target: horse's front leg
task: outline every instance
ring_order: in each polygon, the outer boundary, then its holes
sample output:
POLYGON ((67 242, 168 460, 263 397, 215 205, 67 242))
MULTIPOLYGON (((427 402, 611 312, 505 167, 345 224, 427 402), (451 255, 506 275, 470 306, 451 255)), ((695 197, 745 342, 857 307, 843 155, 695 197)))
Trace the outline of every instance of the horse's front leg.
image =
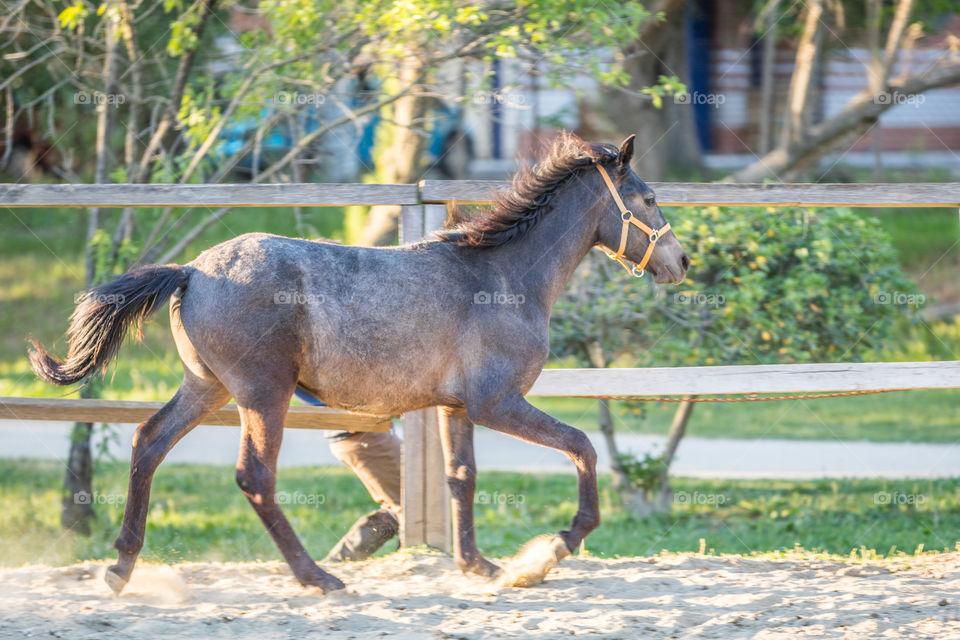
POLYGON ((600 520, 596 470, 597 455, 588 437, 581 431, 555 419, 531 405, 520 394, 510 394, 495 402, 485 403, 481 400, 467 407, 470 419, 474 422, 527 441, 561 451, 574 462, 578 475, 579 502, 577 512, 569 529, 549 538, 537 540, 518 555, 504 577, 505 583, 517 586, 531 586, 540 582, 555 564, 571 553, 591 531, 599 526, 600 520))
POLYGON ((440 435, 444 457, 447 482, 453 501, 454 557, 459 568, 465 573, 473 573, 487 577, 494 577, 502 572, 499 567, 482 556, 476 544, 474 524, 474 499, 476 479, 476 467, 474 455, 473 426, 463 409, 439 408, 440 435))

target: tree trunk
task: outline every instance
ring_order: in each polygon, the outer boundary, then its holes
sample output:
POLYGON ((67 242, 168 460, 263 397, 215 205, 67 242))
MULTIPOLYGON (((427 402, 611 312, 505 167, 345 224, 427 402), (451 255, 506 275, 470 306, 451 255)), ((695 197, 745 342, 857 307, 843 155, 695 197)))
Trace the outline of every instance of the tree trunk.
MULTIPOLYGON (((79 422, 73 426, 64 482, 65 493, 62 504, 61 526, 66 529, 89 536, 94 515, 92 503, 92 460, 90 440, 93 428, 93 423, 79 422)), ((97 105, 96 160, 94 182, 100 184, 107 183, 109 171, 109 137, 115 117, 114 100, 110 99, 117 90, 117 53, 119 42, 119 27, 109 19, 106 23, 106 48, 102 74, 105 98, 97 105)), ((90 289, 104 274, 97 274, 95 252, 93 241, 100 228, 99 209, 91 208, 89 212, 85 261, 85 288, 90 289)), ((96 397, 96 384, 89 383, 80 390, 81 399, 96 397)))
POLYGON ((629 478, 623 469, 618 448, 616 442, 614 432, 614 428, 610 406, 610 401, 602 398, 599 402, 599 426, 607 447, 610 458, 614 489, 621 491, 629 486, 629 478))
POLYGON ((770 0, 769 4, 765 7, 762 26, 763 30, 762 70, 761 83, 761 101, 759 131, 759 143, 760 153, 764 154, 770 151, 772 147, 774 119, 773 115, 775 75, 778 9, 780 0, 770 0))
POLYGON ((798 45, 794 69, 788 93, 788 110, 782 133, 781 147, 789 148, 801 142, 803 135, 809 124, 811 90, 818 53, 822 44, 823 20, 823 4, 821 0, 811 0, 807 5, 807 14, 804 26, 798 45))
MULTIPOLYGON (((606 445, 611 462, 611 467, 613 478, 613 487, 619 492, 629 490, 630 482, 629 477, 623 466, 615 439, 613 419, 609 400, 602 398, 599 402, 599 416, 598 423, 606 445)), ((596 368, 606 368, 606 363, 602 348, 598 341, 593 341, 588 348, 588 355, 591 365, 596 368)))
MULTIPOLYGON (((383 182, 390 184, 407 184, 417 181, 421 176, 423 158, 426 147, 426 138, 422 131, 427 109, 427 99, 413 91, 393 103, 392 139, 389 146, 377 161, 383 182)), ((392 244, 397 240, 400 205, 376 205, 371 207, 367 222, 358 240, 358 244, 368 246, 380 246, 392 244)), ((404 87, 415 84, 422 73, 421 61, 413 56, 409 56, 400 64, 399 79, 404 87)))
MULTIPOLYGON (((84 535, 90 535, 92 522, 94 518, 92 494, 92 468, 91 439, 93 424, 88 422, 78 423, 74 424, 71 434, 71 439, 64 482, 64 492, 61 511, 61 525, 63 529, 84 535)), ((89 385, 82 388, 80 394, 81 398, 96 397, 89 385)))
POLYGON ((673 496, 672 488, 669 479, 669 469, 674 458, 680 442, 685 434, 695 403, 688 401, 695 396, 688 396, 685 401, 680 403, 674 415, 668 434, 667 441, 663 455, 663 469, 657 487, 657 498, 659 508, 664 511, 669 511, 673 496))
POLYGON ((629 92, 611 88, 601 88, 595 100, 583 105, 582 132, 584 136, 601 140, 613 140, 630 133, 637 135, 634 165, 639 175, 647 181, 665 180, 669 166, 696 166, 701 163, 699 149, 696 142, 692 107, 676 103, 668 96, 659 110, 648 97, 638 94, 643 88, 657 84, 661 75, 678 76, 683 81, 687 75, 683 16, 687 0, 664 0, 647 6, 652 12, 663 11, 664 21, 649 20, 641 28, 637 41, 624 52, 628 57, 624 66, 630 77, 629 92))
MULTIPOLYGON (((881 8, 881 0, 867 0, 866 7, 867 44, 870 52, 870 59, 869 86, 876 94, 882 90, 883 82, 883 61, 880 46, 881 8)), ((873 154, 873 182, 883 182, 882 144, 881 128, 878 123, 871 133, 871 150, 873 154)))
POLYGON ((657 480, 652 487, 642 487, 631 490, 625 494, 625 502, 633 515, 642 518, 659 513, 666 513, 670 511, 673 498, 673 493, 669 478, 669 470, 680 442, 684 436, 695 403, 689 401, 696 396, 688 396, 685 401, 680 403, 674 415, 669 431, 664 451, 661 458, 663 463, 662 470, 657 480))

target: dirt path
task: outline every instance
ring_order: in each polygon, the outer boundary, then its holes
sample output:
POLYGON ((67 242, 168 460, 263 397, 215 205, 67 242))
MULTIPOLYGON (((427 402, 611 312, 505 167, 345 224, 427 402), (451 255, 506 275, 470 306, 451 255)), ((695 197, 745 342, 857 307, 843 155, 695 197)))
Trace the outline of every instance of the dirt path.
POLYGON ((0 637, 61 638, 249 638, 259 640, 279 638, 560 638, 585 635, 595 638, 938 638, 960 638, 960 554, 932 555, 906 561, 864 565, 800 559, 767 560, 686 555, 610 560, 568 559, 538 588, 496 590, 477 579, 463 577, 449 558, 407 552, 339 568, 337 574, 348 583, 348 590, 327 597, 300 589, 281 563, 140 565, 122 598, 114 598, 100 578, 104 564, 88 563, 62 568, 27 567, 0 571, 0 637))

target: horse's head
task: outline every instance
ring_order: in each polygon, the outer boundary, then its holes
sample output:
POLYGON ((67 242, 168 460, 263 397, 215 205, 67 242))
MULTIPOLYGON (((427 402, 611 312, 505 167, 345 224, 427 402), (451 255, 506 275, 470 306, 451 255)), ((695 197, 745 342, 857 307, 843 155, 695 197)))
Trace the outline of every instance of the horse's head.
POLYGON ((644 270, 649 271, 657 283, 681 283, 690 265, 690 261, 657 204, 654 192, 630 167, 635 136, 631 135, 620 144, 616 160, 597 164, 599 182, 601 190, 599 212, 599 243, 611 257, 617 260, 635 275, 642 275, 644 270), (624 261, 634 262, 632 270, 624 261))

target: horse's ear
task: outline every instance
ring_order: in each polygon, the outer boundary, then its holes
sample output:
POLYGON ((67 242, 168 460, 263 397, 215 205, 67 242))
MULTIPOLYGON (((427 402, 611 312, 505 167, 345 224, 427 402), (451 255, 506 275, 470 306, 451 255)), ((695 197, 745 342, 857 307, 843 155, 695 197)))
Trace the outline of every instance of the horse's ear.
POLYGON ((635 134, 631 134, 620 144, 618 153, 619 159, 620 166, 628 166, 632 158, 634 151, 635 134))

